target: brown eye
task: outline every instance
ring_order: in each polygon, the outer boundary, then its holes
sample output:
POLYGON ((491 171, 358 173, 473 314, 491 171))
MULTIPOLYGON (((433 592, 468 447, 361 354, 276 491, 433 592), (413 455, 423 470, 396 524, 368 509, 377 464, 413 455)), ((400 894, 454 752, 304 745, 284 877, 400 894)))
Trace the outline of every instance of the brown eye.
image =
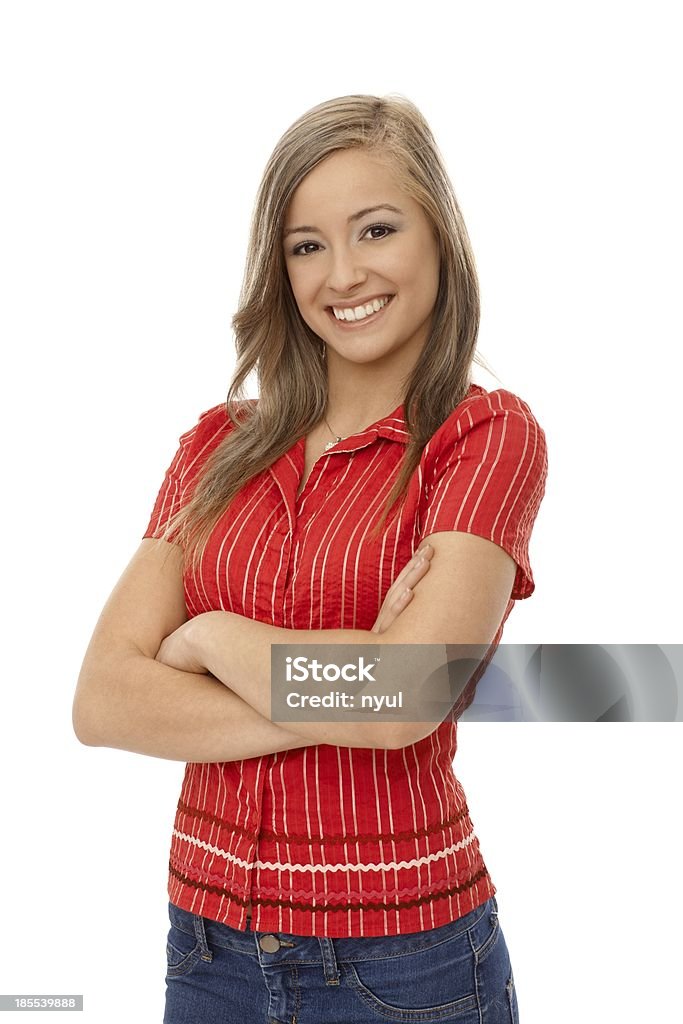
POLYGON ((317 246, 317 243, 309 242, 304 242, 294 247, 292 251, 292 255, 298 256, 299 255, 308 255, 311 253, 303 251, 306 247, 311 246, 317 246))
POLYGON ((389 236, 387 235, 393 233, 394 233, 395 229, 385 224, 373 224, 367 228, 365 234, 369 231, 381 230, 387 232, 388 234, 378 235, 371 236, 378 240, 389 236))

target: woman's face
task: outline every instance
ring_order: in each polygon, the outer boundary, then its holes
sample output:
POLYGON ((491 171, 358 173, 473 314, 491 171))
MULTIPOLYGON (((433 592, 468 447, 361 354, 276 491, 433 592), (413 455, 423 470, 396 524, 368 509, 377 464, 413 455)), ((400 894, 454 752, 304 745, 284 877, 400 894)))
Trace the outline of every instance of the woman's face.
POLYGON ((391 171, 390 163, 358 149, 336 152, 317 165, 300 184, 292 197, 285 219, 283 238, 286 268, 301 317, 328 347, 328 356, 355 364, 372 364, 386 368, 391 364, 407 374, 418 358, 429 335, 439 279, 439 249, 432 227, 419 204, 402 189, 391 171), (377 306, 388 299, 388 303, 378 310, 377 306), (358 319, 350 320, 352 310, 358 319))

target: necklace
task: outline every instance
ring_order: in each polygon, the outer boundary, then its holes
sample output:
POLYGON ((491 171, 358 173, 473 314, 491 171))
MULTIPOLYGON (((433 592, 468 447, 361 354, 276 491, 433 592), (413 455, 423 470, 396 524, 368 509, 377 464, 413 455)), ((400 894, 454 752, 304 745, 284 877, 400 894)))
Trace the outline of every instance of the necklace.
POLYGON ((324 449, 326 451, 328 450, 343 439, 341 436, 336 435, 330 426, 325 416, 323 416, 325 422, 328 428, 335 439, 325 444, 324 449))
POLYGON ((333 431, 325 415, 323 413, 323 418, 330 432, 333 436, 334 440, 327 442, 324 447, 324 451, 327 451, 337 443, 341 441, 347 439, 338 435, 333 431))

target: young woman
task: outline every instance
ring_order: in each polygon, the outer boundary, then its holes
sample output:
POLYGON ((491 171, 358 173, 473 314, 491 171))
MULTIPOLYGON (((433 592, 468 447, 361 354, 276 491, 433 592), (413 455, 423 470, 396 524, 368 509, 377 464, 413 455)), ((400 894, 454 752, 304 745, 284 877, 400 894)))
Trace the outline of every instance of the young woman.
POLYGON ((463 1024, 518 1021, 514 981, 495 896, 460 783, 453 773, 457 719, 472 698, 477 672, 444 721, 433 722, 324 720, 278 724, 271 719, 271 644, 475 644, 493 655, 514 602, 535 590, 527 548, 548 475, 545 436, 526 402, 505 389, 489 392, 470 381, 479 319, 479 294, 473 255, 458 204, 429 126, 405 98, 352 95, 320 104, 300 117, 279 140, 266 168, 256 200, 243 289, 234 322, 238 360, 226 401, 209 408, 184 435, 160 488, 144 538, 103 611, 86 654, 74 702, 74 726, 81 741, 187 761, 171 842, 168 883, 170 921, 165 1022, 280 1022, 457 1021, 463 1024), (243 385, 256 369, 260 398, 244 399, 243 385))

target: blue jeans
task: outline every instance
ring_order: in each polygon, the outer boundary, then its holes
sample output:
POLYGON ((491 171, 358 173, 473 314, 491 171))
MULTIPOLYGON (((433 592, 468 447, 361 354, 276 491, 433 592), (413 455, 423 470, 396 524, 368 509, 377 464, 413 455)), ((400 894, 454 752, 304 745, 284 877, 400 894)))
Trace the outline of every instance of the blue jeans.
POLYGON ((163 1024, 387 1024, 391 1022, 456 1022, 460 1024, 518 1024, 518 1009, 512 970, 494 896, 465 916, 440 928, 396 936, 356 938, 331 938, 248 931, 244 932, 169 904, 170 927, 167 944, 166 1003, 163 1024))

